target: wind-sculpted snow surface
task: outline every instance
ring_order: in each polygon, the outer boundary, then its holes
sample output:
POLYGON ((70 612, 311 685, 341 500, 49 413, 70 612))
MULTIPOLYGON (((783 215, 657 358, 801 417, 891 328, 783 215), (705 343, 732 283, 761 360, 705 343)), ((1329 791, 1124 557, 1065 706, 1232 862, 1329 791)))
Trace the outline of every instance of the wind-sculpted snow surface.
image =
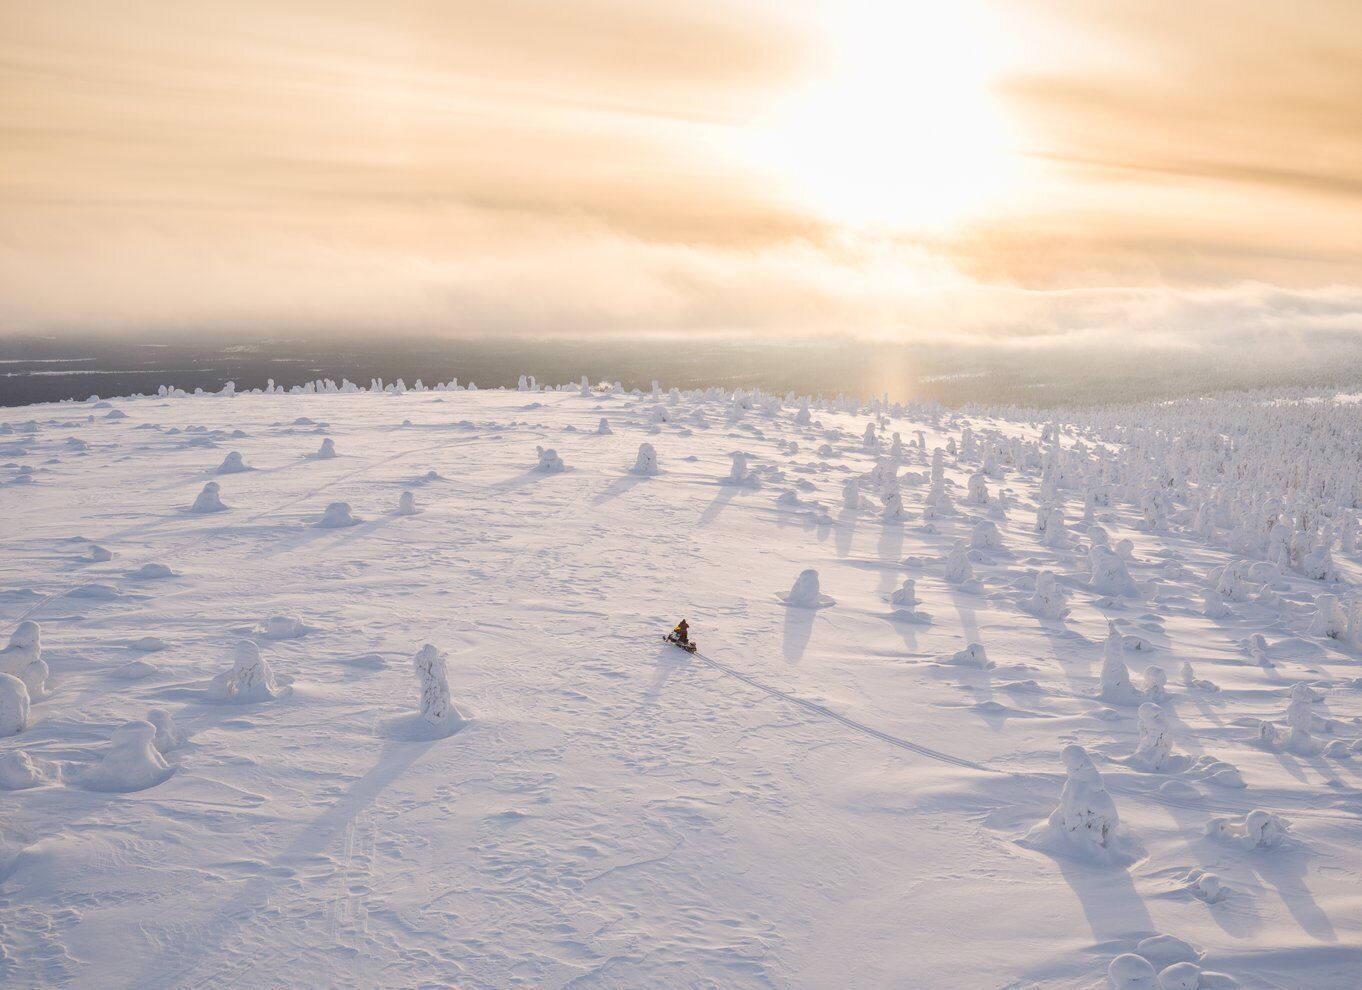
POLYGON ((1080 411, 964 408, 716 389, 629 389, 593 376, 551 389, 527 374, 521 389, 478 389, 464 382, 315 382, 26 407, 0 416, 0 756, 0 986, 214 986, 713 987, 1355 988, 1362 965, 1362 606, 1360 402, 1304 393, 1253 394, 1080 411), (661 640, 684 615, 701 650, 690 655, 661 640))

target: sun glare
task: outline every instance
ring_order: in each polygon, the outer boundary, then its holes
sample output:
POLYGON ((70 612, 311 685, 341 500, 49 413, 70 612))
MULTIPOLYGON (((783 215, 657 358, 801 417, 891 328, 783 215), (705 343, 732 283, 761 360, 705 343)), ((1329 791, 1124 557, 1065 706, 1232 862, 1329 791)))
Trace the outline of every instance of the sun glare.
POLYGON ((990 38, 967 4, 882 0, 845 6, 825 28, 830 57, 823 72, 792 93, 756 131, 756 152, 762 168, 777 178, 787 194, 828 219, 850 225, 934 231, 957 224, 995 205, 1011 179, 1012 161, 1005 122, 987 88, 996 69, 990 38))

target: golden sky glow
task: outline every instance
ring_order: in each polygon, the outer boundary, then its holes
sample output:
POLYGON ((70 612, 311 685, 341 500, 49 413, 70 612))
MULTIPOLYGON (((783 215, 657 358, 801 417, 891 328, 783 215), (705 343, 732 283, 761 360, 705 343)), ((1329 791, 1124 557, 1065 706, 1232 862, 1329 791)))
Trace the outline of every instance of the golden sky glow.
POLYGON ((761 2, 754 0, 442 0, 119 0, 0 3, 0 333, 183 327, 233 330, 629 333, 662 331, 925 338, 1061 340, 1135 331, 1152 340, 1194 340, 1241 328, 1264 332, 1362 329, 1362 6, 1350 0, 1092 3, 1088 0, 761 2))

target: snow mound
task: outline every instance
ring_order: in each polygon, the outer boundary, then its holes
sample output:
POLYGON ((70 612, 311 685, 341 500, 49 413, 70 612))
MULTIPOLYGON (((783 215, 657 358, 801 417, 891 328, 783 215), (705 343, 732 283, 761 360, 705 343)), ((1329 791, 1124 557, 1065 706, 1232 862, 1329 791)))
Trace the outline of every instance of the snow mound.
POLYGON ((341 501, 336 501, 328 504, 322 516, 314 525, 321 528, 344 528, 359 524, 362 520, 353 516, 349 503, 341 501))
POLYGON ((296 638, 304 635, 309 631, 309 627, 297 616, 281 614, 277 614, 267 617, 261 634, 270 639, 279 640, 296 638))
POLYGON ((244 461, 243 456, 239 451, 231 451, 226 456, 223 461, 216 470, 216 474, 228 474, 239 473, 252 470, 244 461))
POLYGON ((1285 841, 1289 825, 1286 820, 1268 811, 1257 809, 1250 812, 1242 818, 1222 817, 1212 819, 1206 826, 1207 835, 1235 843, 1249 850, 1274 849, 1285 841))
POLYGON ((29 696, 36 699, 43 697, 49 672, 48 667, 41 655, 41 629, 37 622, 26 620, 18 624, 11 635, 9 643, 0 653, 0 672, 12 675, 22 681, 29 696))
POLYGON ((835 605, 835 600, 821 592, 818 570, 810 568, 800 572, 789 592, 778 596, 787 606, 803 608, 822 608, 835 605))
POLYGON ((150 562, 131 572, 127 576, 132 579, 143 580, 151 580, 167 578, 176 576, 175 572, 167 565, 155 562, 150 562))
POLYGON ((1113 990, 1161 990, 1158 975, 1152 964, 1143 957, 1134 953, 1125 953, 1115 957, 1108 966, 1108 980, 1113 990))
POLYGON ((155 728, 154 746, 160 753, 165 753, 177 748, 185 741, 185 737, 170 714, 162 709, 153 709, 148 712, 147 719, 155 728))
POLYGON ((19 750, 12 750, 0 756, 0 790, 23 790, 37 785, 44 780, 44 773, 34 764, 26 752, 19 750))
POLYGON ((158 667, 143 660, 134 660, 116 667, 110 672, 110 676, 129 681, 140 680, 158 673, 158 667))
POLYGON ((229 508, 222 501, 220 495, 220 484, 210 481, 205 484, 202 490, 196 498, 189 511, 193 513, 204 514, 225 511, 229 508))
POLYGON ((30 696, 23 681, 11 674, 0 672, 0 737, 17 734, 27 728, 30 706, 30 696))
POLYGON ((905 577, 900 588, 896 589, 890 596, 890 604, 896 607, 908 608, 920 603, 920 599, 916 595, 916 584, 914 579, 905 577))
POLYGON ((945 665, 973 667, 979 669, 991 669, 996 666, 987 656, 984 647, 978 643, 971 643, 964 649, 955 653, 947 658, 942 658, 938 662, 945 665))
POLYGON ((1231 892, 1218 875, 1197 869, 1193 869, 1185 876, 1185 883, 1189 892, 1198 899, 1210 904, 1218 903, 1224 900, 1231 892))
POLYGON ((109 748, 100 764, 78 777, 79 785, 89 790, 113 792, 128 792, 146 789, 160 784, 172 775, 173 770, 154 745, 157 732, 156 726, 146 720, 132 720, 114 730, 109 748))

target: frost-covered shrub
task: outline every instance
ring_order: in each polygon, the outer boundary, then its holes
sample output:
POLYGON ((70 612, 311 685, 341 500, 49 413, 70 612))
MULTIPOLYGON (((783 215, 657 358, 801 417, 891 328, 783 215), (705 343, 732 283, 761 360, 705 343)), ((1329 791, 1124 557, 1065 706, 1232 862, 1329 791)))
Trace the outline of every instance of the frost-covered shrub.
POLYGON ((210 685, 208 693, 210 700, 231 703, 253 703, 274 700, 287 694, 288 690, 277 684, 272 670, 255 643, 249 640, 241 640, 236 644, 232 669, 215 677, 210 685))
POLYGON ((1203 593, 1203 613, 1207 618, 1220 619, 1229 617, 1232 613, 1221 594, 1213 588, 1207 588, 1203 593))
POLYGON ((989 496, 987 484, 987 477, 982 470, 970 475, 968 480, 966 502, 971 505, 982 506, 989 504, 989 496))
POLYGON ((544 473, 559 473, 565 471, 565 465, 562 459, 554 449, 539 446, 536 448, 537 454, 537 462, 535 470, 544 473))
POLYGON ((425 644, 415 656, 413 661, 420 694, 420 717, 429 725, 440 728, 453 729, 463 724, 464 716, 451 702, 445 658, 433 644, 425 644))
POLYGON ((1126 567, 1125 561, 1109 548, 1101 546, 1093 546, 1089 551, 1088 559, 1092 586, 1095 591, 1106 595, 1132 597, 1138 597, 1138 590, 1126 567))
POLYGON ((656 476, 659 472, 658 459, 654 447, 647 442, 640 444, 635 463, 632 469, 632 473, 642 476, 656 476))
POLYGON ((851 510, 857 510, 860 506, 860 496, 859 483, 856 478, 848 478, 843 485, 843 503, 844 507, 851 510))
POLYGON ((1164 701, 1167 697, 1167 674, 1159 665, 1149 665, 1144 674, 1143 694, 1151 701, 1156 702, 1164 701))
POLYGON ((1309 635, 1340 639, 1344 638, 1348 628, 1348 619, 1336 596, 1328 594, 1318 594, 1315 599, 1315 612, 1308 630, 1309 635))
POLYGON ((1139 848, 1122 826, 1116 808, 1087 752, 1079 745, 1068 745, 1062 751, 1066 779, 1056 808, 1047 821, 1034 829, 1026 836, 1029 843, 1052 849, 1110 861, 1133 858, 1139 848))
POLYGON ((981 520, 974 525, 971 535, 971 545, 976 549, 998 551, 1005 550, 1001 535, 996 524, 988 520, 981 520))
POLYGON ((1135 752, 1131 760, 1132 764, 1149 771, 1161 771, 1170 763, 1172 755, 1172 736, 1164 710, 1157 704, 1147 701, 1138 709, 1138 721, 1139 741, 1135 752))
POLYGON ((944 577, 946 581, 956 584, 960 584, 973 580, 974 576, 973 568, 969 558, 967 549, 963 540, 957 540, 945 560, 944 568, 944 577))
POLYGON ((1215 584, 1215 590, 1228 601, 1237 602, 1250 601, 1256 589, 1248 577, 1248 562, 1241 560, 1230 561, 1221 571, 1215 584))
POLYGON ((1137 704, 1143 699, 1140 693, 1132 684, 1124 658, 1123 637, 1117 632, 1114 623, 1109 623, 1109 634, 1104 644, 1103 663, 1099 678, 1099 697, 1108 704, 1127 705, 1137 704))
POLYGON ((883 494, 883 505, 882 518, 887 522, 901 521, 907 517, 901 493, 896 487, 883 494))
POLYGON ((1034 594, 1024 602, 1024 607, 1028 612, 1041 618, 1056 619, 1065 617, 1068 613, 1066 595, 1059 586, 1053 572, 1044 569, 1036 575, 1034 594))

